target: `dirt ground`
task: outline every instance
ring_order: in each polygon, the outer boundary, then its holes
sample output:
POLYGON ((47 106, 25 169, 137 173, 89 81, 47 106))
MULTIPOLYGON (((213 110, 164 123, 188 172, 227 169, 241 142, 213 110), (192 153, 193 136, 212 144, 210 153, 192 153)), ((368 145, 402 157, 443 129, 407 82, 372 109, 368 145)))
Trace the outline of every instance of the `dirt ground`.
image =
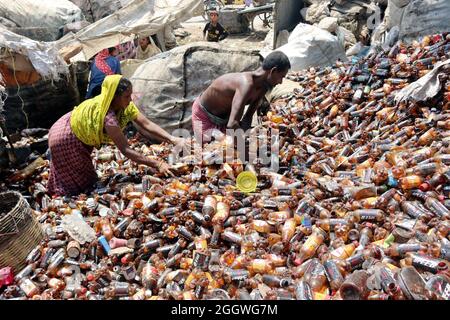
MULTIPOLYGON (((245 34, 232 34, 226 39, 221 42, 225 45, 230 46, 234 46, 247 49, 260 49, 264 47, 264 40, 267 34, 271 30, 267 27, 264 27, 262 20, 256 17, 254 21, 254 25, 255 31, 250 31, 245 34)), ((203 41, 203 36, 202 32, 204 27, 207 22, 200 16, 196 16, 181 24, 182 28, 176 29, 176 33, 189 32, 188 36, 183 38, 177 37, 178 45, 183 45, 192 42, 199 41, 203 41)))

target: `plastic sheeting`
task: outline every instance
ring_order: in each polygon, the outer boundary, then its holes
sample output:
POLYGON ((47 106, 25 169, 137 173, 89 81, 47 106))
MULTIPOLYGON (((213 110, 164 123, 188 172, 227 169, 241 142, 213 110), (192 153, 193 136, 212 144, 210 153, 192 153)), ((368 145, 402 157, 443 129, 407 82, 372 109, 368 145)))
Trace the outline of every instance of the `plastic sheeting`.
POLYGON ((376 29, 372 38, 372 42, 376 44, 383 42, 383 35, 387 32, 397 28, 398 36, 401 40, 408 41, 414 40, 421 36, 448 31, 450 30, 450 0, 389 0, 388 6, 386 10, 385 17, 382 23, 376 29))
POLYGON ((162 53, 147 60, 138 68, 130 79, 133 84, 133 100, 136 104, 147 117, 169 132, 178 128, 183 128, 191 130, 191 107, 193 102, 209 85, 214 79, 226 73, 248 71, 257 69, 262 59, 257 51, 244 51, 234 48, 228 48, 215 43, 195 43, 175 48, 170 51, 162 53))
POLYGON ((418 37, 450 30, 450 0, 411 0, 411 2, 405 7, 402 20, 400 24, 400 31, 399 38, 414 39, 418 37))
POLYGON ((135 35, 142 36, 147 36, 155 34, 163 30, 165 26, 177 21, 190 18, 193 14, 202 4, 202 0, 133 0, 122 8, 110 15, 86 27, 75 34, 68 34, 56 42, 59 48, 66 46, 77 44, 82 45, 82 54, 78 58, 88 60, 102 49, 120 44, 132 40, 135 35))
POLYGON ((317 26, 331 33, 336 32, 336 30, 338 26, 338 19, 335 17, 326 17, 321 20, 320 21, 317 26))
POLYGON ((282 84, 275 86, 271 91, 266 94, 266 99, 271 103, 278 99, 279 99, 285 96, 290 96, 294 95, 294 90, 296 89, 300 89, 301 87, 299 83, 288 79, 284 79, 282 83, 282 84))
POLYGON ((125 78, 131 78, 138 67, 144 63, 144 60, 132 59, 127 59, 120 62, 122 74, 125 78))
MULTIPOLYGON (((333 64, 338 59, 345 61, 347 60, 342 42, 335 36, 324 30, 318 27, 301 23, 294 30, 290 36, 287 44, 277 49, 277 51, 283 51, 289 58, 293 72, 314 66, 324 66, 333 64)), ((268 50, 261 51, 262 56, 266 56, 273 51, 268 50)))
POLYGON ((338 26, 336 31, 336 35, 340 41, 340 42, 345 44, 345 47, 346 49, 356 44, 357 40, 353 33, 344 27, 338 26))
POLYGON ((443 73, 447 75, 450 71, 450 58, 445 61, 440 61, 434 66, 433 70, 428 73, 422 77, 418 80, 410 84, 398 92, 395 97, 395 101, 400 102, 405 100, 418 101, 424 101, 435 96, 442 89, 442 84, 439 79, 439 74, 443 73))
POLYGON ((26 27, 55 28, 55 31, 66 24, 84 20, 84 17, 80 8, 68 0, 17 0, 0 0, 0 16, 1 16, 15 23, 19 27, 26 27))
POLYGON ((80 8, 89 22, 94 22, 99 20, 111 14, 120 9, 132 0, 69 0, 80 8))
POLYGON ((25 37, 16 34, 6 29, 0 25, 0 47, 6 48, 9 51, 15 52, 28 57, 35 70, 45 79, 59 79, 60 75, 68 73, 68 68, 65 62, 59 55, 57 50, 53 44, 49 43, 35 41, 25 37))

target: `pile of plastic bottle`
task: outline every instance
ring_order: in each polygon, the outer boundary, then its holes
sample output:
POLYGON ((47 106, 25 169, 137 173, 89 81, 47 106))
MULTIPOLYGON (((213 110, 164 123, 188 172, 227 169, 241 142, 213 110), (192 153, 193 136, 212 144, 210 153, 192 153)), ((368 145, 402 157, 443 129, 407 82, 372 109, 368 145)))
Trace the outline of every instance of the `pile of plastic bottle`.
MULTIPOLYGON (((292 93, 273 102, 270 110, 262 119, 261 127, 279 130, 279 171, 274 173, 258 163, 180 163, 175 166, 176 178, 158 177, 151 169, 136 165, 125 158, 111 145, 97 151, 95 159, 100 182, 94 193, 76 197, 51 198, 44 192, 49 167, 42 158, 30 169, 16 173, 13 184, 7 185, 22 192, 32 205, 45 233, 45 240, 29 254, 24 270, 3 269, 0 273, 0 299, 251 299, 256 300, 297 299, 301 300, 348 299, 435 299, 448 300, 450 289, 449 197, 450 185, 450 112, 450 42, 449 36, 441 33, 408 45, 399 43, 387 51, 376 52, 362 59, 325 68, 315 68, 288 75, 300 85, 292 93), (428 75, 439 88, 424 100, 416 99, 420 92, 409 90, 411 84, 428 75), (240 190, 236 181, 241 172, 251 172, 258 180, 253 191, 240 190)), ((168 157, 171 147, 164 145, 148 146, 135 140, 133 147, 151 156, 168 157)), ((222 148, 224 143, 212 143, 205 153, 222 148)))

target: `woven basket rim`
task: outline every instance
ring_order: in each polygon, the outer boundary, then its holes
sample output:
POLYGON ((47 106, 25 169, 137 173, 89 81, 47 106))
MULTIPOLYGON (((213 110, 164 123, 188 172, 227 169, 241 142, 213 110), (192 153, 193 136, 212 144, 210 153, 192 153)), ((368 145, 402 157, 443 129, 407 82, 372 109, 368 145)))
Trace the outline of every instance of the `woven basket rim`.
POLYGON ((22 200, 27 201, 23 198, 22 194, 16 191, 5 191, 7 192, 0 193, 0 197, 11 194, 11 195, 15 195, 18 199, 16 200, 18 200, 14 207, 10 209, 8 213, 6 213, 4 217, 0 218, 0 225, 4 219, 13 212, 17 210, 19 206, 20 204, 21 206, 20 200, 22 200))
POLYGON ((4 240, 3 236, 7 236, 16 233, 14 230, 19 231, 21 227, 22 227, 28 223, 30 223, 26 221, 33 217, 30 205, 26 200, 19 192, 11 191, 0 193, 0 197, 4 199, 5 204, 8 204, 4 208, 6 212, 4 216, 0 220, 0 230, 2 230, 2 234, 0 234, 0 241, 3 242, 4 240), (7 232, 4 235, 3 232, 7 232))

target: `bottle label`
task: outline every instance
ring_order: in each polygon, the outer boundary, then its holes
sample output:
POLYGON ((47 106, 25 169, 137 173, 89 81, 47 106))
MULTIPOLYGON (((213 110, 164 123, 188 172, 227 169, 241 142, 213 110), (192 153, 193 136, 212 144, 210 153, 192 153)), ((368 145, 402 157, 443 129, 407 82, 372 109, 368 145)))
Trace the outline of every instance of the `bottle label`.
POLYGON ((445 300, 450 300, 450 284, 448 283, 447 282, 443 291, 442 296, 445 300))
POLYGON ((103 287, 104 287, 108 286, 110 282, 109 281, 106 277, 101 277, 96 281, 103 287))
POLYGON ((193 265, 195 268, 199 268, 203 269, 207 266, 206 261, 207 263, 208 256, 205 254, 198 251, 196 251, 194 255, 193 261, 193 265))
POLYGON ((327 261, 324 265, 325 271, 325 273, 329 281, 331 282, 338 279, 342 278, 342 276, 337 266, 334 262, 327 261))
POLYGON ((150 180, 148 176, 144 176, 142 179, 142 186, 143 192, 145 192, 149 190, 151 185, 151 184, 150 180))
POLYGON ((361 267, 365 260, 365 259, 363 254, 359 254, 346 260, 349 265, 349 269, 352 270, 353 270, 357 269, 361 267))
POLYGON ((204 290, 205 292, 205 287, 201 286, 202 285, 198 285, 195 287, 194 294, 197 299, 199 299, 202 297, 204 290))
POLYGON ((389 284, 394 283, 395 283, 394 276, 392 272, 389 268, 384 268, 384 267, 380 269, 380 281, 383 288, 387 293, 387 291, 389 287, 389 284))
POLYGON ((330 254, 332 257, 340 259, 338 258, 341 258, 345 253, 345 246, 342 246, 332 251, 330 254))
POLYGON ((441 250, 440 258, 444 259, 448 261, 450 261, 450 246, 443 246, 442 245, 441 250))
POLYGON ((427 258, 416 255, 414 255, 412 261, 413 266, 425 269, 425 270, 433 272, 436 272, 438 266, 438 262, 427 258))
POLYGON ((301 224, 305 227, 308 228, 312 227, 312 225, 311 218, 308 216, 302 216, 301 220, 301 224))
POLYGON ((232 281, 243 281, 249 278, 249 272, 246 270, 231 270, 229 275, 232 281))
POLYGON ((329 222, 330 222, 330 226, 333 227, 337 226, 338 225, 346 225, 348 224, 347 220, 343 219, 330 219, 329 222))
POLYGON ((129 266, 123 269, 122 272, 125 278, 130 281, 136 277, 136 270, 134 266, 134 265, 130 266, 129 266))
POLYGON ((310 207, 309 203, 305 201, 301 201, 298 206, 296 210, 297 215, 298 214, 303 213, 305 213, 310 207))
POLYGON ((32 292, 33 292, 36 287, 34 283, 29 279, 25 279, 20 285, 20 288, 25 292, 27 296, 30 296, 32 292))
POLYGON ((402 244, 398 245, 398 251, 400 255, 403 255, 408 252, 416 252, 420 250, 420 245, 418 244, 402 244))
POLYGON ((241 243, 242 239, 239 235, 232 232, 224 232, 222 236, 224 240, 234 243, 241 243))
POLYGON ((325 275, 325 270, 322 264, 319 263, 315 265, 314 268, 312 268, 310 275, 313 276, 318 276, 325 275))
POLYGON ((127 296, 128 294, 129 288, 129 284, 127 283, 116 283, 116 284, 114 287, 114 292, 116 296, 127 296))
POLYGON ((421 209, 415 207, 412 205, 408 207, 406 207, 406 210, 405 210, 408 215, 414 218, 419 218, 425 214, 420 210, 421 209))
POLYGON ((320 245, 320 244, 317 237, 315 236, 310 236, 305 242, 303 245, 303 247, 306 251, 314 253, 320 245))
POLYGON ((30 262, 34 262, 39 258, 41 254, 40 249, 38 246, 37 248, 33 249, 29 255, 27 256, 26 260, 30 262))
POLYGON ((369 221, 376 221, 377 216, 376 213, 361 213, 360 216, 360 220, 369 221))
POLYGON ((296 292, 296 298, 299 300, 313 300, 313 297, 311 289, 307 283, 303 281, 302 281, 297 285, 296 292))

